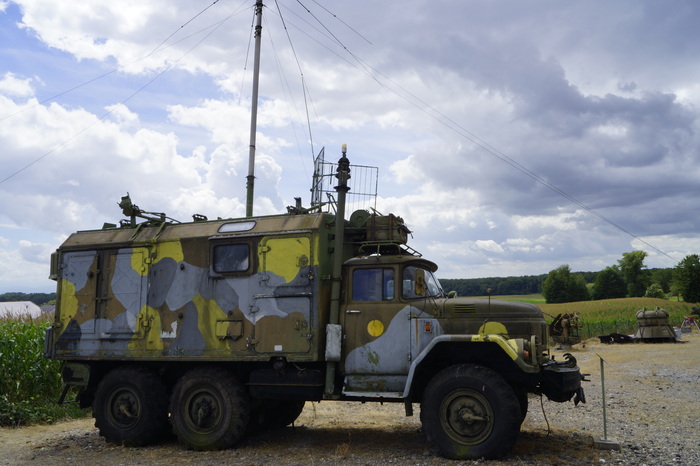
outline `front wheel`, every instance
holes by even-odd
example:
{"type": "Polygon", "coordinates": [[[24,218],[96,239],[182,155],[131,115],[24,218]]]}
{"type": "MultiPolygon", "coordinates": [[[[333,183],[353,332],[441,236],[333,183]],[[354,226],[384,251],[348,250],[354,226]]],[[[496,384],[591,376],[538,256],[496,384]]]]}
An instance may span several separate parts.
{"type": "Polygon", "coordinates": [[[520,428],[521,406],[513,389],[500,375],[489,369],[478,365],[464,364],[449,367],[438,373],[430,382],[426,388],[421,405],[421,420],[428,443],[442,455],[454,459],[476,459],[480,458],[493,459],[501,457],[508,453],[514,444],[520,428]]]}
{"type": "Polygon", "coordinates": [[[228,371],[217,368],[203,368],[190,370],[177,382],[171,397],[170,410],[173,429],[180,442],[189,448],[196,450],[217,450],[229,448],[242,439],[248,426],[250,409],[248,396],[242,384],[228,371]]]}

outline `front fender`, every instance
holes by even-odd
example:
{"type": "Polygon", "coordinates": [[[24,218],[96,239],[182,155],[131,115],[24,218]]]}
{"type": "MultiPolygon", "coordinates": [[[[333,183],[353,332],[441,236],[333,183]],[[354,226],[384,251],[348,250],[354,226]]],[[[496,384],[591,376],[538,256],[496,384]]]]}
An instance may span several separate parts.
{"type": "Polygon", "coordinates": [[[432,340],[411,363],[403,394],[404,399],[408,399],[410,395],[414,377],[423,360],[430,354],[437,345],[445,343],[485,343],[496,344],[523,372],[530,373],[537,373],[541,369],[536,365],[529,364],[526,359],[524,353],[527,341],[523,339],[506,339],[502,335],[494,334],[477,334],[473,335],[440,335],[432,340]]]}

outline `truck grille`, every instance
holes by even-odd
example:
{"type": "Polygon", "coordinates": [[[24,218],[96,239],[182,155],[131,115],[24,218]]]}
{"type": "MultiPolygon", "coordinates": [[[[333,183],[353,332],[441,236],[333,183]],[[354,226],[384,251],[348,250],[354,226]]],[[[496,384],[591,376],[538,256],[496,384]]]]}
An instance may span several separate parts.
{"type": "Polygon", "coordinates": [[[460,315],[471,315],[476,313],[476,306],[473,304],[456,304],[454,310],[455,314],[460,315]]]}

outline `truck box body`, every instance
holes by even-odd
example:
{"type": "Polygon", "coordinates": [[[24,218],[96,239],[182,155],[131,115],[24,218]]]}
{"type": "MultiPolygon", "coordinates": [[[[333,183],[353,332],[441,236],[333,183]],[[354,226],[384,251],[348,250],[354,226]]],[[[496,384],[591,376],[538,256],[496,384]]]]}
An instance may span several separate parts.
{"type": "Polygon", "coordinates": [[[264,217],[239,221],[219,221],[144,227],[139,229],[112,229],[79,232],[72,235],[61,245],[57,266],[59,319],[54,327],[53,358],[72,360],[142,358],[157,360],[267,360],[274,355],[297,361],[319,361],[324,349],[318,338],[327,320],[328,292],[329,261],[318,259],[328,256],[328,234],[326,226],[333,217],[327,214],[307,215],[264,217]]]}

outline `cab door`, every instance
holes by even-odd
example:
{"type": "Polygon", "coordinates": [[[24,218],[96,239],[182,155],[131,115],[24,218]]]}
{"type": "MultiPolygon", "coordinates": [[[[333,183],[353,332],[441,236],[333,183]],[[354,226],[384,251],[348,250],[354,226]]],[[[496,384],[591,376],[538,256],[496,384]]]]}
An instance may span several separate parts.
{"type": "Polygon", "coordinates": [[[398,298],[396,284],[397,270],[391,266],[385,267],[358,267],[349,269],[346,275],[349,281],[341,316],[344,331],[343,342],[343,368],[345,376],[344,392],[402,392],[409,366],[409,346],[410,340],[409,311],[398,298]]]}

